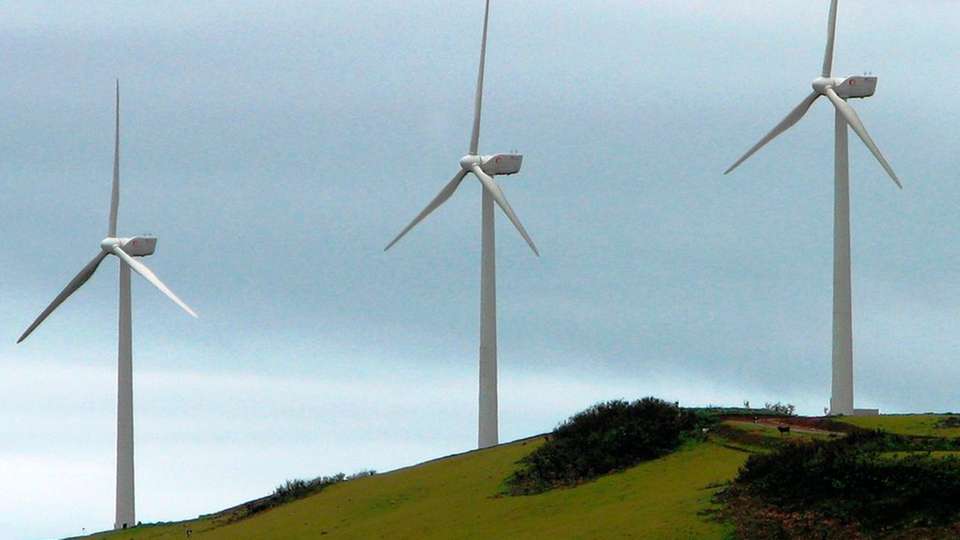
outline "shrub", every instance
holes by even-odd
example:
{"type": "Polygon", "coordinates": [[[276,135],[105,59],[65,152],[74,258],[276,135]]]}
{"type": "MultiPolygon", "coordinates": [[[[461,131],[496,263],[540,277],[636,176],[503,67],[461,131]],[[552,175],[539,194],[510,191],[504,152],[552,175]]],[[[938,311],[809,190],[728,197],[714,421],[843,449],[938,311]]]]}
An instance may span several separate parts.
{"type": "Polygon", "coordinates": [[[555,487],[574,485],[609,472],[626,468],[645,460],[656,458],[675,450],[681,441],[681,433],[697,426],[701,421],[697,415],[681,410],[677,406],[655,398],[646,398],[630,403],[620,400],[600,403],[573,416],[555,429],[542,446],[520,461],[521,468],[506,480],[510,493],[515,495],[539,493],[555,487]]]}
{"type": "Polygon", "coordinates": [[[779,402],[773,403],[766,402],[763,408],[778,415],[785,416],[795,416],[795,412],[796,408],[793,404],[786,404],[779,402]]]}
{"type": "Polygon", "coordinates": [[[935,426],[935,428],[940,429],[960,428],[960,417],[956,416],[948,416],[940,420],[939,420],[935,426]]]}
{"type": "Polygon", "coordinates": [[[376,475],[376,471],[371,469],[369,470],[365,470],[357,472],[347,476],[345,480],[348,481],[357,479],[376,475]]]}
{"type": "MultiPolygon", "coordinates": [[[[738,528],[743,531],[762,523],[769,525],[769,516],[779,513],[791,516],[814,516],[865,529],[887,529],[908,526],[945,526],[955,521],[960,514],[956,501],[960,500],[960,460],[953,458],[934,458],[929,453],[883,454],[890,451],[913,450],[921,443],[907,438],[868,432],[850,434],[843,439],[785,446],[774,453],[751,455],[726,495],[727,505],[736,519],[738,508],[761,508],[749,519],[738,519],[738,528]]],[[[791,519],[781,519],[775,526],[782,527],[791,519]]]]}
{"type": "Polygon", "coordinates": [[[276,504],[287,502],[300,498],[310,493],[311,489],[310,483],[301,479],[295,479],[286,481],[275,489],[272,497],[276,504]]]}
{"type": "Polygon", "coordinates": [[[287,480],[275,489],[273,494],[244,504],[238,513],[232,517],[235,521],[286,503],[315,494],[332,485],[342,482],[375,475],[377,471],[371,470],[364,470],[347,476],[343,472],[330,476],[322,476],[309,480],[299,479],[287,480]]]}

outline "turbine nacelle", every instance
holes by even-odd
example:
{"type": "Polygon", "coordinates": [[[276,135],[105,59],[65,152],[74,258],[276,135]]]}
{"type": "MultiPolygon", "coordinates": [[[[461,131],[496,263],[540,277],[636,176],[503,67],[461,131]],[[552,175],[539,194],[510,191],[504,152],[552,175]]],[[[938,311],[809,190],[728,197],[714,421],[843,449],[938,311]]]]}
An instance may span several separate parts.
{"type": "Polygon", "coordinates": [[[489,156],[481,156],[482,161],[480,166],[483,171],[492,176],[499,175],[511,175],[519,172],[522,165],[523,156],[519,154],[497,154],[489,156]]]}
{"type": "Polygon", "coordinates": [[[464,156],[459,163],[463,171],[470,172],[474,166],[478,166],[485,173],[490,176],[509,175],[515,174],[519,172],[522,166],[523,156],[520,154],[502,154],[487,155],[483,156],[471,155],[464,156]]]}
{"type": "Polygon", "coordinates": [[[113,253],[113,248],[118,247],[132,257],[145,257],[154,254],[158,238],[151,236],[136,236],[128,238],[107,238],[102,241],[100,245],[102,250],[109,253],[113,253]]]}
{"type": "Polygon", "coordinates": [[[852,76],[845,78],[821,77],[812,82],[812,87],[816,93],[822,95],[827,95],[827,89],[832,88],[839,97],[844,99],[863,98],[869,97],[875,95],[878,78],[874,76],[852,76]]]}

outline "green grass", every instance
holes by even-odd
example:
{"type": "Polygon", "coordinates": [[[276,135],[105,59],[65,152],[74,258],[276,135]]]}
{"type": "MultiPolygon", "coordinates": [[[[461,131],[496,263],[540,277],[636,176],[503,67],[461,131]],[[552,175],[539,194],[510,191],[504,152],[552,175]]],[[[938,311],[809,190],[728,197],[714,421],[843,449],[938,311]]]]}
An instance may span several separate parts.
{"type": "Polygon", "coordinates": [[[779,432],[777,425],[759,423],[755,424],[749,421],[725,421],[724,424],[732,427],[738,430],[758,435],[763,437],[776,439],[781,441],[785,440],[800,439],[828,439],[830,434],[825,432],[817,432],[793,426],[788,434],[784,435],[779,432]]]}
{"type": "Polygon", "coordinates": [[[732,530],[701,515],[712,506],[713,485],[732,479],[748,455],[710,442],[688,444],[675,453],[573,488],[555,490],[540,495],[515,497],[501,495],[504,479],[514,470],[516,462],[543,442],[538,438],[434,461],[406,469],[336,485],[312,496],[228,525],[211,518],[167,525],[147,526],[126,531],[93,535],[97,539],[185,539],[185,527],[193,528],[195,538],[206,540],[237,539],[391,538],[396,539],[465,538],[569,538],[718,539],[729,537],[732,530]]]}
{"type": "MultiPolygon", "coordinates": [[[[796,426],[789,437],[782,437],[774,426],[749,422],[725,421],[710,431],[708,442],[689,442],[673,454],[570,488],[553,490],[536,496],[505,496],[504,480],[517,468],[517,462],[544,442],[536,438],[432,461],[416,466],[332,486],[315,495],[236,521],[223,514],[179,523],[150,525],[123,531],[98,534],[87,538],[110,540],[172,540],[185,538],[185,529],[193,529],[193,538],[205,540],[238,539],[323,539],[542,538],[722,539],[732,537],[732,528],[704,516],[715,507],[712,498],[717,486],[732,479],[751,453],[772,451],[782,444],[827,437],[830,433],[808,432],[796,426]]],[[[859,427],[912,436],[960,437],[960,428],[940,429],[934,426],[946,416],[916,415],[842,418],[836,419],[859,427]]],[[[960,452],[933,452],[936,457],[960,456],[960,452]]]]}
{"type": "Polygon", "coordinates": [[[767,453],[778,449],[781,445],[801,443],[814,439],[826,440],[843,434],[814,431],[792,425],[790,434],[781,435],[776,425],[757,423],[745,419],[741,420],[730,419],[722,422],[713,428],[711,434],[725,447],[749,453],[767,453]]]}
{"type": "Polygon", "coordinates": [[[780,436],[775,426],[770,426],[762,424],[757,424],[747,421],[725,421],[724,424],[728,425],[738,430],[757,434],[765,437],[780,436]]]}
{"type": "Polygon", "coordinates": [[[892,433],[903,435],[948,438],[960,438],[960,428],[953,428],[941,429],[935,427],[937,423],[949,417],[945,415],[888,415],[886,416],[849,417],[836,418],[836,420],[867,429],[878,429],[892,433]]]}
{"type": "MultiPolygon", "coordinates": [[[[732,529],[705,516],[714,506],[712,498],[717,486],[732,479],[751,452],[770,452],[781,444],[828,437],[828,433],[808,432],[796,427],[787,438],[780,435],[775,425],[727,420],[711,431],[709,442],[688,442],[674,454],[571,488],[554,490],[536,496],[505,496],[504,480],[517,468],[517,462],[544,442],[537,438],[432,461],[414,467],[334,485],[314,495],[237,521],[223,515],[176,523],[151,525],[87,537],[99,540],[169,540],[185,538],[185,529],[193,529],[193,537],[204,540],[273,538],[295,540],[321,538],[344,539],[390,538],[405,539],[456,538],[560,538],[724,539],[732,536],[732,529]]],[[[938,437],[960,437],[960,428],[942,429],[934,427],[944,416],[916,415],[842,418],[837,420],[868,429],[880,429],[903,435],[938,437]]],[[[960,455],[956,452],[934,452],[936,456],[960,455]]]]}

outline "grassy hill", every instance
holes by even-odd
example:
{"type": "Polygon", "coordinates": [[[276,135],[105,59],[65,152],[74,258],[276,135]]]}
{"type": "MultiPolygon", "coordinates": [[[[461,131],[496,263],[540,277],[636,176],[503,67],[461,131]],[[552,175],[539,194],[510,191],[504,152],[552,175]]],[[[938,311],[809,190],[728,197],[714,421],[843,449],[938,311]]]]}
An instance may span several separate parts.
{"type": "MultiPolygon", "coordinates": [[[[778,419],[761,419],[760,424],[746,418],[728,419],[715,427],[703,442],[686,442],[677,452],[577,486],[529,496],[506,496],[504,481],[516,468],[519,460],[544,443],[542,436],[432,461],[420,465],[333,485],[314,495],[241,519],[230,511],[194,520],[168,524],[147,525],[129,530],[91,535],[91,539],[183,539],[190,528],[193,538],[218,539],[412,538],[569,538],[730,539],[734,529],[709,517],[717,488],[734,478],[751,453],[768,452],[785,442],[843,436],[828,423],[792,421],[792,433],[785,437],[777,431],[778,419]]],[[[943,437],[960,436],[960,429],[937,427],[943,416],[891,416],[841,420],[854,426],[906,434],[943,437]]]]}
{"type": "Polygon", "coordinates": [[[877,429],[896,434],[912,436],[950,438],[960,438],[960,426],[955,422],[945,422],[954,416],[927,414],[925,415],[895,415],[873,416],[844,418],[840,421],[865,429],[877,429]]]}
{"type": "Polygon", "coordinates": [[[689,445],[674,454],[575,488],[522,497],[500,496],[503,480],[514,470],[516,461],[543,442],[537,438],[433,461],[422,465],[335,485],[313,496],[228,524],[228,516],[93,535],[97,539],[183,539],[187,528],[192,529],[194,538],[229,539],[388,538],[598,538],[725,538],[729,529],[698,514],[711,506],[712,486],[733,476],[747,455],[711,442],[689,445]]]}

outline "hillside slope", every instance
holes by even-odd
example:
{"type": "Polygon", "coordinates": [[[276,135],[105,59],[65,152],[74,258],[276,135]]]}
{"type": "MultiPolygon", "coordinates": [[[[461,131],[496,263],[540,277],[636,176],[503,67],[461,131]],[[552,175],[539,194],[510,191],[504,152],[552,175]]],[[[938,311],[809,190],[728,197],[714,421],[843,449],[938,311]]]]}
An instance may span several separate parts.
{"type": "Polygon", "coordinates": [[[689,444],[676,453],[571,489],[559,489],[540,495],[519,497],[499,496],[503,480],[513,471],[518,460],[542,443],[542,439],[533,439],[446,458],[388,473],[335,485],[313,496],[231,523],[221,517],[93,535],[97,539],[183,539],[188,528],[193,530],[193,538],[220,539],[410,538],[583,538],[706,539],[727,537],[731,529],[703,517],[700,512],[711,507],[712,485],[732,478],[748,454],[710,442],[689,444]]]}
{"type": "Polygon", "coordinates": [[[854,417],[846,417],[838,420],[865,429],[875,429],[902,435],[927,437],[960,438],[960,420],[954,415],[926,414],[924,415],[893,415],[854,417]]]}
{"type": "MultiPolygon", "coordinates": [[[[759,524],[786,534],[804,522],[763,500],[751,507],[728,497],[723,503],[723,524],[705,515],[719,504],[713,497],[720,485],[735,489],[737,472],[749,457],[787,451],[787,457],[806,453],[787,450],[814,440],[838,449],[849,434],[858,433],[860,444],[880,441],[892,446],[879,454],[881,460],[930,455],[940,458],[960,455],[960,415],[909,415],[860,418],[791,418],[722,413],[703,437],[698,427],[680,449],[666,456],[572,487],[530,496],[506,496],[504,481],[517,469],[517,462],[544,444],[541,436],[492,448],[439,459],[396,471],[337,483],[313,495],[248,516],[248,510],[268,498],[191,521],[141,526],[130,530],[95,534],[84,539],[153,540],[192,538],[208,539],[423,538],[570,538],[723,539],[734,537],[734,523],[743,538],[767,538],[771,535],[750,528],[759,524]],[[899,439],[877,439],[870,431],[881,430],[908,437],[899,439]]],[[[897,529],[898,538],[960,536],[960,522],[931,528],[923,523],[908,522],[897,529]]],[[[854,523],[848,515],[826,532],[843,533],[854,523]]],[[[955,470],[955,462],[945,461],[942,470],[922,470],[941,476],[955,470]]],[[[772,461],[781,467],[783,455],[772,461]]],[[[922,462],[905,461],[902,467],[922,462]]],[[[827,523],[816,517],[814,524],[827,523]]]]}

